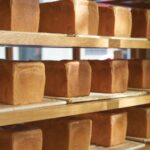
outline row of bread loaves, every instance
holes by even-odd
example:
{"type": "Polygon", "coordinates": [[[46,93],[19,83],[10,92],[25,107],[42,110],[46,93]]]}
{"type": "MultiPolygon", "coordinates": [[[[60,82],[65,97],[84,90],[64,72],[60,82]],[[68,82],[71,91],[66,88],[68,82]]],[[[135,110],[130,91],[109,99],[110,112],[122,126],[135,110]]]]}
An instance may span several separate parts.
{"type": "Polygon", "coordinates": [[[75,34],[82,34],[95,35],[108,36],[131,37],[129,36],[136,37],[149,37],[150,33],[149,26],[149,10],[136,9],[132,9],[123,7],[118,7],[99,5],[95,3],[97,2],[86,0],[66,0],[47,3],[39,4],[39,0],[0,0],[0,30],[24,31],[31,32],[47,32],[52,33],[75,34]]]}
{"type": "Polygon", "coordinates": [[[29,123],[25,125],[9,126],[0,128],[0,145],[3,150],[28,150],[26,149],[35,150],[75,150],[73,149],[82,150],[89,150],[90,144],[101,146],[109,147],[119,145],[124,143],[127,135],[134,137],[150,138],[150,129],[149,131],[150,125],[149,121],[150,113],[149,114],[150,106],[141,106],[139,107],[128,108],[124,110],[117,110],[87,114],[83,115],[65,118],[47,120],[36,122],[29,123]]]}
{"type": "Polygon", "coordinates": [[[4,127],[0,128],[0,142],[2,150],[21,150],[19,149],[25,150],[29,149],[30,150],[72,150],[89,150],[91,144],[102,146],[108,146],[106,147],[113,146],[123,144],[125,140],[127,128],[127,114],[124,112],[104,112],[100,113],[95,113],[82,116],[71,117],[67,118],[63,118],[47,120],[36,122],[29,123],[25,125],[20,125],[4,127]]]}
{"type": "Polygon", "coordinates": [[[130,88],[135,88],[146,89],[150,88],[150,60],[146,60],[135,59],[131,60],[104,60],[102,61],[98,60],[84,61],[86,60],[78,61],[43,61],[45,65],[46,69],[46,77],[47,75],[46,81],[45,96],[71,97],[86,96],[90,94],[90,92],[105,93],[118,93],[125,92],[130,88]]]}
{"type": "Polygon", "coordinates": [[[127,113],[125,112],[97,112],[99,113],[95,113],[78,116],[66,118],[48,120],[30,123],[28,124],[34,128],[37,127],[43,130],[43,150],[74,150],[75,147],[78,150],[89,150],[89,148],[90,144],[95,145],[109,147],[119,145],[124,143],[125,141],[127,129],[127,113]],[[70,121],[75,121],[71,123],[70,121]]]}
{"type": "Polygon", "coordinates": [[[0,128],[0,146],[2,150],[76,150],[89,150],[91,138],[92,122],[91,120],[85,119],[80,120],[76,119],[52,119],[52,120],[40,122],[41,123],[31,123],[27,125],[22,125],[8,126],[0,128]]]}
{"type": "Polygon", "coordinates": [[[104,61],[95,60],[89,61],[92,68],[92,81],[91,90],[92,92],[109,93],[118,93],[127,91],[128,88],[143,89],[150,89],[150,60],[148,59],[132,59],[130,60],[102,60],[104,61]]]}
{"type": "Polygon", "coordinates": [[[60,61],[44,61],[40,62],[32,61],[12,61],[0,60],[0,82],[2,86],[0,86],[0,102],[2,103],[14,105],[20,105],[34,103],[40,103],[44,96],[65,97],[73,97],[88,96],[90,92],[105,93],[118,93],[125,92],[130,88],[135,88],[150,89],[150,60],[140,60],[105,60],[101,61],[97,60],[85,61],[86,60],[76,61],[66,61],[68,60],[60,61]]]}

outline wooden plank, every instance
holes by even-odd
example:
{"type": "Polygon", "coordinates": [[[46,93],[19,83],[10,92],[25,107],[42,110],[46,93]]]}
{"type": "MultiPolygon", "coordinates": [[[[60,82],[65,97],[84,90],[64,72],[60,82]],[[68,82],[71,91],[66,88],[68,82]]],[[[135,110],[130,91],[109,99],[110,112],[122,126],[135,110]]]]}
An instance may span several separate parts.
{"type": "Polygon", "coordinates": [[[22,110],[20,111],[25,110],[40,109],[42,108],[43,109],[50,106],[66,105],[67,103],[64,101],[52,99],[44,98],[43,101],[44,102],[32,104],[26,105],[22,105],[14,106],[10,105],[0,104],[0,113],[4,113],[16,111],[22,110]]]}
{"type": "Polygon", "coordinates": [[[99,38],[94,38],[89,36],[85,38],[86,37],[75,37],[75,35],[56,34],[40,33],[21,32],[4,31],[0,31],[0,45],[11,45],[16,46],[14,45],[21,46],[36,46],[55,47],[108,47],[109,41],[109,39],[107,38],[103,38],[97,37],[99,38]]]}
{"type": "Polygon", "coordinates": [[[150,92],[150,89],[137,88],[129,88],[129,90],[137,91],[141,91],[150,92]]]}
{"type": "Polygon", "coordinates": [[[80,97],[67,98],[63,97],[51,97],[47,96],[47,98],[54,99],[63,100],[69,103],[76,103],[83,102],[96,101],[109,99],[108,100],[119,98],[121,98],[140,96],[145,95],[148,93],[145,91],[137,91],[129,90],[129,91],[122,93],[115,93],[111,94],[107,93],[92,93],[88,96],[80,97]]]}
{"type": "Polygon", "coordinates": [[[146,49],[150,48],[150,44],[149,40],[145,39],[146,40],[142,39],[144,40],[140,39],[142,40],[137,40],[133,38],[133,40],[129,39],[126,39],[120,40],[120,48],[128,48],[137,49],[135,48],[142,49],[146,49]]]}
{"type": "Polygon", "coordinates": [[[146,144],[150,144],[150,138],[140,138],[127,136],[127,139],[130,140],[138,142],[141,142],[146,144]]]}
{"type": "Polygon", "coordinates": [[[49,106],[44,108],[36,109],[20,110],[16,110],[8,112],[0,112],[0,126],[15,124],[29,122],[35,121],[48,119],[55,118],[63,117],[67,116],[71,116],[81,114],[90,113],[102,110],[107,110],[107,102],[103,102],[99,103],[100,102],[95,102],[91,104],[91,103],[78,104],[74,105],[75,104],[56,106],[49,106]]]}
{"type": "Polygon", "coordinates": [[[149,49],[150,47],[150,42],[148,39],[144,38],[128,38],[108,37],[97,36],[73,35],[60,34],[40,33],[20,32],[6,31],[0,31],[0,45],[22,46],[35,46],[54,47],[85,47],[92,48],[90,47],[100,48],[132,48],[149,49]]]}
{"type": "Polygon", "coordinates": [[[150,95],[143,95],[145,96],[131,97],[123,98],[111,100],[109,100],[107,104],[107,108],[108,110],[122,108],[135,106],[149,104],[150,102],[150,98],[149,100],[150,96],[149,98],[150,95]]]}
{"type": "MultiPolygon", "coordinates": [[[[56,106],[50,106],[38,108],[23,109],[10,111],[5,112],[1,111],[0,114],[0,126],[15,124],[29,122],[35,121],[48,119],[57,118],[63,117],[76,115],[88,113],[103,111],[115,109],[128,107],[142,105],[146,104],[150,104],[150,94],[147,95],[135,97],[122,98],[118,99],[106,100],[90,102],[73,104],[64,105],[56,106]]],[[[0,106],[0,110],[1,108],[3,106],[0,106]]]]}
{"type": "Polygon", "coordinates": [[[145,147],[145,144],[131,141],[126,141],[125,143],[117,146],[111,147],[105,147],[95,146],[91,146],[90,150],[135,150],[145,147]]]}
{"type": "Polygon", "coordinates": [[[150,150],[150,138],[139,138],[127,136],[127,140],[129,140],[137,142],[141,142],[146,144],[146,147],[139,150],[150,150]]]}
{"type": "Polygon", "coordinates": [[[109,37],[110,41],[109,39],[109,47],[114,48],[125,48],[140,49],[146,49],[150,48],[150,41],[148,39],[144,38],[131,38],[119,37],[121,38],[117,37],[109,37]]]}
{"type": "Polygon", "coordinates": [[[150,150],[150,144],[146,144],[146,147],[141,149],[138,150],[150,150]]]}

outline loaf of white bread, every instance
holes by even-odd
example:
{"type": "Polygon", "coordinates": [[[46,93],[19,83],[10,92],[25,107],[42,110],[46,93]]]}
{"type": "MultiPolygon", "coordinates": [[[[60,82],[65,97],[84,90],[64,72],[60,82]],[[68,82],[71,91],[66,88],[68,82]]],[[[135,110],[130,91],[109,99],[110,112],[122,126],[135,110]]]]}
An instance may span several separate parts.
{"type": "Polygon", "coordinates": [[[42,133],[41,129],[27,127],[25,126],[20,125],[18,126],[12,126],[4,127],[0,129],[0,149],[3,150],[42,150],[42,144],[43,142],[42,133]]]}
{"type": "Polygon", "coordinates": [[[105,93],[117,93],[126,92],[128,88],[128,75],[129,77],[128,68],[128,61],[126,60],[93,60],[89,61],[91,65],[92,71],[92,79],[91,90],[92,92],[105,93]]]}
{"type": "Polygon", "coordinates": [[[46,74],[46,78],[45,95],[47,96],[70,97],[87,96],[90,94],[91,84],[91,69],[90,65],[88,61],[43,61],[43,62],[45,65],[46,74]]]}
{"type": "Polygon", "coordinates": [[[128,111],[128,124],[127,135],[132,137],[145,138],[150,138],[150,105],[148,106],[144,106],[129,108],[128,111]]]}
{"type": "Polygon", "coordinates": [[[92,120],[92,137],[91,144],[108,147],[119,145],[124,143],[125,141],[127,129],[127,114],[126,112],[121,110],[122,111],[115,111],[101,112],[88,114],[84,115],[76,116],[76,118],[88,119],[92,120]]]}
{"type": "Polygon", "coordinates": [[[129,87],[132,88],[146,89],[150,89],[150,60],[148,59],[131,59],[133,60],[129,60],[129,87]]]}
{"type": "Polygon", "coordinates": [[[44,64],[40,62],[24,61],[16,61],[0,60],[0,84],[1,82],[0,91],[0,103],[8,104],[13,105],[21,105],[25,104],[38,103],[42,101],[44,95],[45,81],[45,68],[44,64]]]}
{"type": "Polygon", "coordinates": [[[28,124],[31,126],[41,128],[43,132],[43,150],[89,150],[90,146],[91,136],[92,124],[91,120],[84,119],[84,120],[65,118],[59,118],[61,119],[56,119],[46,120],[38,122],[33,122],[28,124]]]}
{"type": "Polygon", "coordinates": [[[97,35],[98,33],[98,27],[99,19],[98,8],[96,2],[87,0],[61,0],[63,1],[58,1],[49,3],[45,3],[40,5],[41,12],[40,19],[40,27],[39,31],[42,32],[56,33],[71,34],[88,34],[97,35]]]}
{"type": "Polygon", "coordinates": [[[0,30],[8,30],[17,31],[38,32],[39,26],[40,11],[39,4],[39,0],[0,0],[0,30]]]}
{"type": "Polygon", "coordinates": [[[143,9],[133,8],[131,12],[132,12],[132,19],[133,17],[132,22],[132,37],[147,38],[149,38],[150,36],[150,10],[146,9],[143,9]]]}
{"type": "Polygon", "coordinates": [[[110,36],[125,37],[129,37],[131,36],[132,22],[131,9],[124,7],[116,7],[104,5],[99,5],[99,30],[98,34],[102,36],[110,36]]]}

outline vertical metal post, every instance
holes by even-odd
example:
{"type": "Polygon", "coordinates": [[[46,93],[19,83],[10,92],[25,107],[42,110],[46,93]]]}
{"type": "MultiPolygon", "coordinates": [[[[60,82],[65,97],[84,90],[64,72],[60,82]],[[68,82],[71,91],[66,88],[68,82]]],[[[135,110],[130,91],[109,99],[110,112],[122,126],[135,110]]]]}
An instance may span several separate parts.
{"type": "Polygon", "coordinates": [[[80,60],[80,48],[76,47],[78,48],[73,48],[73,60],[80,60]]]}
{"type": "Polygon", "coordinates": [[[131,58],[144,58],[142,59],[147,58],[147,50],[145,49],[132,49],[131,52],[131,58]]]}
{"type": "Polygon", "coordinates": [[[114,51],[114,59],[123,59],[123,51],[121,50],[119,51],[114,51]]]}
{"type": "Polygon", "coordinates": [[[13,48],[11,47],[6,47],[5,52],[5,58],[8,60],[13,60],[13,48]]]}

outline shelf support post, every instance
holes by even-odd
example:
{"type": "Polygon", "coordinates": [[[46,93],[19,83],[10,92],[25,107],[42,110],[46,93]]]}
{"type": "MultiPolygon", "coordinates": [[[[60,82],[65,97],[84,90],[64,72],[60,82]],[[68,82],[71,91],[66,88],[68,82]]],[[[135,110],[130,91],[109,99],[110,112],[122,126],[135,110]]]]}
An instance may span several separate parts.
{"type": "Polygon", "coordinates": [[[132,49],[131,52],[131,58],[137,59],[138,58],[142,58],[143,59],[147,58],[147,50],[145,49],[132,49]]]}
{"type": "Polygon", "coordinates": [[[80,60],[80,48],[78,47],[74,48],[73,49],[73,60],[80,60]]]}
{"type": "Polygon", "coordinates": [[[6,47],[5,50],[5,58],[8,60],[13,60],[13,48],[11,47],[6,47]]]}

